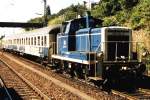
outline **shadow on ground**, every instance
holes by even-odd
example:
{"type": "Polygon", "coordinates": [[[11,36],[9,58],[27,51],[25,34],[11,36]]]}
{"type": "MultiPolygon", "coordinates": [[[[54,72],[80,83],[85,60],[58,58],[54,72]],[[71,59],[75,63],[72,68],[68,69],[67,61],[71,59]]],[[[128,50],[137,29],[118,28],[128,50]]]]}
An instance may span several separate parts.
{"type": "MultiPolygon", "coordinates": [[[[13,100],[23,100],[16,91],[12,88],[9,88],[7,89],[12,99],[13,100]]],[[[9,98],[3,87],[1,87],[0,90],[0,100],[9,100],[9,98]]]]}

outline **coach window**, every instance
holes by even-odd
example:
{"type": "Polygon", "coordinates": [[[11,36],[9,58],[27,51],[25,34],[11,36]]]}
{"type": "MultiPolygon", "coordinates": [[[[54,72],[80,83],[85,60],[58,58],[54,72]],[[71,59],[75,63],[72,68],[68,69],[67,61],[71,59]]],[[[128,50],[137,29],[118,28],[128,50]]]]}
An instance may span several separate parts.
{"type": "Polygon", "coordinates": [[[14,39],[12,39],[12,44],[14,44],[14,39]]]}
{"type": "Polygon", "coordinates": [[[21,46],[21,39],[19,39],[19,43],[21,46]]]}
{"type": "Polygon", "coordinates": [[[21,43],[21,39],[19,39],[19,46],[21,43]]]}
{"type": "Polygon", "coordinates": [[[38,36],[38,45],[40,45],[40,36],[38,36]]]}
{"type": "Polygon", "coordinates": [[[33,45],[33,36],[31,39],[31,45],[33,45]]]}
{"type": "Polygon", "coordinates": [[[14,38],[13,44],[17,43],[16,42],[14,38]]]}
{"type": "Polygon", "coordinates": [[[25,37],[23,40],[23,44],[25,45],[25,37]]]}
{"type": "Polygon", "coordinates": [[[20,44],[20,39],[18,39],[18,44],[20,44]]]}
{"type": "Polygon", "coordinates": [[[29,38],[29,46],[31,43],[31,38],[29,38]]]}
{"type": "Polygon", "coordinates": [[[34,37],[34,45],[36,45],[36,37],[34,37]]]}
{"type": "Polygon", "coordinates": [[[25,45],[25,37],[23,40],[23,45],[25,45]]]}
{"type": "Polygon", "coordinates": [[[30,45],[30,38],[28,38],[28,45],[30,45]]]}
{"type": "Polygon", "coordinates": [[[44,43],[43,39],[43,36],[41,36],[41,46],[43,46],[43,41],[44,43]]]}
{"type": "Polygon", "coordinates": [[[19,44],[19,39],[17,39],[17,44],[19,44]]]}
{"type": "Polygon", "coordinates": [[[26,38],[26,45],[28,45],[28,38],[26,38]]]}
{"type": "Polygon", "coordinates": [[[18,45],[20,41],[18,40],[20,39],[17,39],[17,43],[18,45]]]}
{"type": "Polygon", "coordinates": [[[24,41],[22,37],[22,44],[23,46],[23,41],[24,41]]]}
{"type": "Polygon", "coordinates": [[[23,37],[22,39],[22,45],[23,43],[23,37]]]}
{"type": "Polygon", "coordinates": [[[29,38],[27,38],[27,45],[29,45],[29,38]]]}
{"type": "Polygon", "coordinates": [[[27,38],[27,46],[29,43],[29,38],[27,38]]]}
{"type": "Polygon", "coordinates": [[[48,37],[44,36],[44,43],[45,47],[47,44],[47,38],[48,37]]]}
{"type": "Polygon", "coordinates": [[[27,42],[28,40],[26,37],[26,45],[29,43],[27,42]]]}
{"type": "Polygon", "coordinates": [[[13,39],[13,44],[15,44],[15,39],[13,39]]]}

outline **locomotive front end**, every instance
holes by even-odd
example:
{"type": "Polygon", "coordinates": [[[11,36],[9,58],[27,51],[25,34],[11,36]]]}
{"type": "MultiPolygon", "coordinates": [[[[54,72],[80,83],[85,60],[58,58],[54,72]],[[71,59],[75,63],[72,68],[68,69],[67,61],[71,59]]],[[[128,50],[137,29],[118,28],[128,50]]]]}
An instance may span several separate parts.
{"type": "Polygon", "coordinates": [[[105,34],[103,34],[103,50],[104,54],[103,63],[104,66],[103,71],[103,78],[109,80],[117,82],[116,81],[120,83],[121,81],[124,83],[128,84],[128,81],[131,86],[131,83],[135,83],[135,80],[143,74],[146,68],[146,67],[138,58],[138,44],[140,43],[134,42],[132,40],[132,33],[131,29],[130,29],[123,27],[108,27],[104,29],[105,33],[104,31],[105,34]]]}

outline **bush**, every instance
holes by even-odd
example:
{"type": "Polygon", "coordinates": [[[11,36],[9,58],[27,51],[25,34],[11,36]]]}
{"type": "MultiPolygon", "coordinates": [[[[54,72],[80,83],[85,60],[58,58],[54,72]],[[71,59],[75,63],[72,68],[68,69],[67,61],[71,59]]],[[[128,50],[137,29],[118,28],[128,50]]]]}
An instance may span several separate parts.
{"type": "Polygon", "coordinates": [[[105,18],[104,19],[103,26],[114,26],[118,25],[118,23],[115,17],[107,17],[105,18]]]}
{"type": "Polygon", "coordinates": [[[147,26],[148,26],[149,21],[150,23],[150,6],[149,6],[150,4],[149,0],[144,0],[140,1],[140,2],[137,6],[133,8],[131,18],[131,25],[133,28],[134,29],[144,28],[143,29],[147,26]]]}
{"type": "Polygon", "coordinates": [[[64,20],[63,16],[61,16],[56,18],[55,18],[51,20],[49,20],[48,25],[59,24],[61,24],[64,20]]]}
{"type": "Polygon", "coordinates": [[[115,16],[117,21],[119,25],[123,25],[126,21],[128,18],[129,20],[130,15],[129,17],[129,12],[127,11],[122,11],[118,12],[115,16]]]}

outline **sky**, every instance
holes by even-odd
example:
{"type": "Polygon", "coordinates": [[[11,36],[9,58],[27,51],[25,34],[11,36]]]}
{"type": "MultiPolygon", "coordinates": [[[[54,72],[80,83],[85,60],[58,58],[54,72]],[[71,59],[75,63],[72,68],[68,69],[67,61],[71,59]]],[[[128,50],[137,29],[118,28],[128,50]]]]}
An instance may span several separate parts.
{"type": "MultiPolygon", "coordinates": [[[[1,0],[0,3],[0,22],[26,22],[32,18],[39,17],[43,15],[44,8],[44,4],[43,0],[1,0]]],[[[77,3],[83,4],[83,1],[85,1],[90,2],[88,1],[94,2],[92,1],[98,2],[99,0],[47,0],[47,5],[49,5],[51,9],[51,13],[53,14],[59,12],[60,10],[69,6],[72,4],[79,4],[77,3]]],[[[4,34],[12,34],[20,31],[20,32],[24,30],[16,28],[0,28],[0,36],[4,34]]]]}

